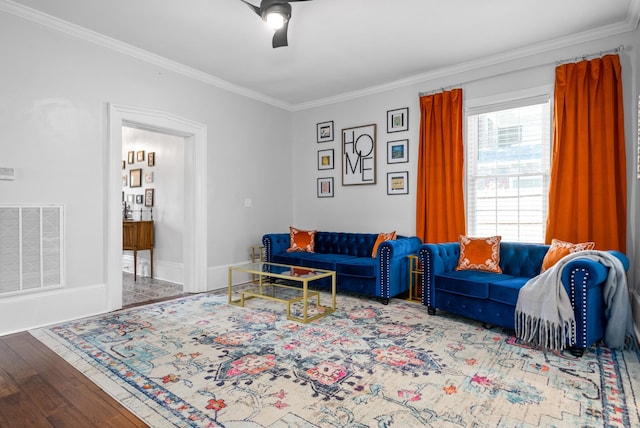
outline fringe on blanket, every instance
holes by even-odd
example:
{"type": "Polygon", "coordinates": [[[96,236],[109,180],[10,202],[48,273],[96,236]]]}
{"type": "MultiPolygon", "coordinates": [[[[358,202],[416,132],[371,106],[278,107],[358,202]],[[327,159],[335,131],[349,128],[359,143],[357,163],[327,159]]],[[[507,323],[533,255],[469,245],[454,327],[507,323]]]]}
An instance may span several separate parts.
{"type": "Polygon", "coordinates": [[[560,325],[517,311],[515,315],[515,327],[516,337],[534,346],[554,350],[563,350],[570,344],[575,343],[576,338],[575,323],[573,320],[567,321],[561,321],[560,325]]]}

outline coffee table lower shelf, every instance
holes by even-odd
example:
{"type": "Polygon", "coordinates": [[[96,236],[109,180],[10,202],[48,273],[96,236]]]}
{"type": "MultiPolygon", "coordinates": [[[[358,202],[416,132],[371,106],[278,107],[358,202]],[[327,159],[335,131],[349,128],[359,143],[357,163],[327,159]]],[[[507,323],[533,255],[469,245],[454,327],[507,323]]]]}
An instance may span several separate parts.
{"type": "Polygon", "coordinates": [[[228,300],[229,304],[244,307],[246,300],[256,298],[276,301],[287,305],[287,319],[303,323],[308,323],[335,312],[336,306],[336,275],[334,271],[316,270],[292,266],[262,262],[238,266],[229,267],[229,293],[228,300]],[[319,291],[309,289],[309,282],[327,277],[331,278],[331,307],[322,305],[319,291]],[[232,272],[243,272],[258,276],[258,282],[250,284],[248,288],[234,288],[232,280],[232,272]],[[277,282],[277,281],[298,282],[300,286],[293,286],[277,282]],[[234,299],[234,292],[241,297],[234,299]],[[310,304],[310,300],[315,300],[315,302],[310,304]]]}

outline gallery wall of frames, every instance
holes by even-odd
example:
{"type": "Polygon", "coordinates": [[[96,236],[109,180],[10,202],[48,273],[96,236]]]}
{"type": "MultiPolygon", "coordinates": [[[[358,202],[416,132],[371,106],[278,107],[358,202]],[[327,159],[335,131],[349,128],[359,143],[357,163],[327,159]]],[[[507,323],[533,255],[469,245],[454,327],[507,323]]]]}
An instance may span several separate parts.
{"type": "Polygon", "coordinates": [[[379,155],[385,157],[391,171],[386,174],[386,189],[387,195],[409,195],[409,184],[407,165],[409,161],[409,140],[407,136],[409,129],[409,107],[387,110],[386,132],[384,133],[386,145],[381,152],[377,146],[378,124],[373,123],[341,129],[340,136],[336,139],[333,120],[317,123],[316,128],[316,143],[323,145],[317,151],[317,169],[320,175],[317,179],[317,198],[329,198],[334,196],[337,181],[341,186],[364,185],[375,185],[378,180],[376,169],[379,155]],[[338,154],[340,159],[335,159],[338,154]]]}

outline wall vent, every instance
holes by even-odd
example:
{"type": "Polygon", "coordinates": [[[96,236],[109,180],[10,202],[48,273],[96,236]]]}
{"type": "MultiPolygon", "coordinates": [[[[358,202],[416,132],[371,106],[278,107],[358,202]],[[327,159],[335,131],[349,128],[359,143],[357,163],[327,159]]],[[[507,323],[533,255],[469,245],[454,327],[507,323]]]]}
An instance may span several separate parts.
{"type": "Polygon", "coordinates": [[[63,246],[63,205],[34,205],[14,206],[0,205],[0,297],[13,294],[33,291],[62,286],[64,283],[62,266],[64,265],[63,246]]]}
{"type": "Polygon", "coordinates": [[[0,167],[0,180],[14,180],[15,178],[15,169],[13,168],[0,167]]]}

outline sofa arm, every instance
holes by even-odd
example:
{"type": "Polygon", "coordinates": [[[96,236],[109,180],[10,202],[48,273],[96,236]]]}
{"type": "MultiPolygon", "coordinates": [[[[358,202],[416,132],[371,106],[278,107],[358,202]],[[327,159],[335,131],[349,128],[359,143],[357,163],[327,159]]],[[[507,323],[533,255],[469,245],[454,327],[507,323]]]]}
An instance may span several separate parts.
{"type": "MultiPolygon", "coordinates": [[[[573,347],[580,348],[587,348],[593,343],[603,337],[605,321],[602,287],[608,277],[609,269],[604,265],[597,261],[586,258],[577,257],[566,264],[563,269],[561,279],[563,285],[571,301],[574,310],[576,325],[576,341],[573,347]]],[[[629,269],[629,260],[623,253],[616,251],[608,251],[620,260],[625,270],[629,269]]]]}
{"type": "Polygon", "coordinates": [[[458,242],[449,242],[451,243],[429,244],[423,244],[420,248],[418,256],[422,269],[421,283],[422,295],[422,304],[428,306],[430,314],[434,311],[433,304],[435,297],[435,290],[434,283],[436,274],[455,270],[459,257],[460,247],[458,242]]]}
{"type": "Polygon", "coordinates": [[[409,284],[409,261],[407,256],[417,253],[422,242],[419,238],[415,237],[404,237],[393,240],[385,241],[380,244],[376,257],[376,274],[378,282],[378,287],[379,296],[387,303],[389,298],[400,294],[408,290],[409,284]]]}
{"type": "Polygon", "coordinates": [[[278,233],[276,234],[265,234],[262,239],[262,241],[264,248],[264,256],[266,262],[272,262],[272,258],[274,254],[278,254],[286,252],[290,245],[290,233],[278,233]]]}

